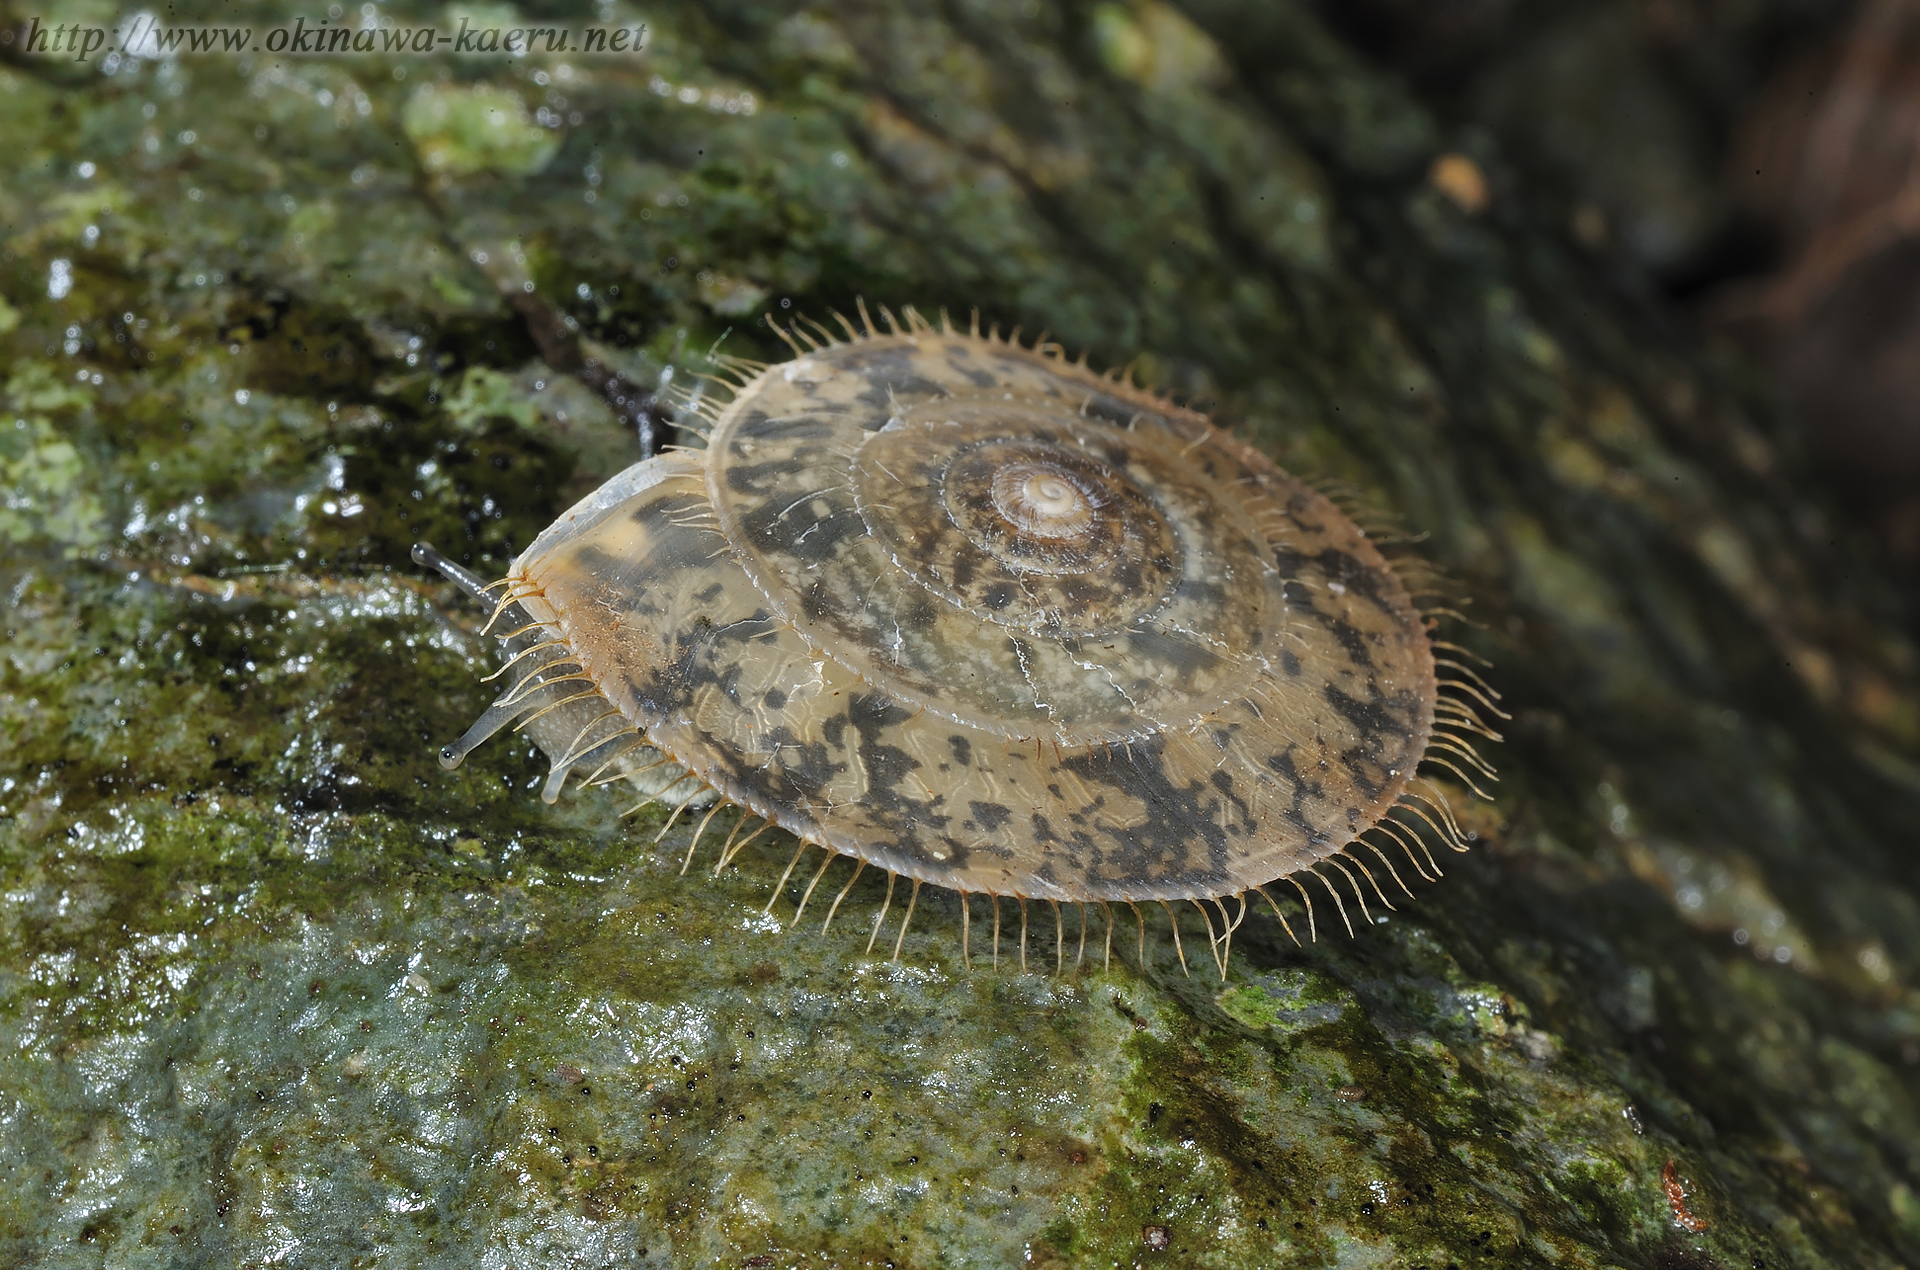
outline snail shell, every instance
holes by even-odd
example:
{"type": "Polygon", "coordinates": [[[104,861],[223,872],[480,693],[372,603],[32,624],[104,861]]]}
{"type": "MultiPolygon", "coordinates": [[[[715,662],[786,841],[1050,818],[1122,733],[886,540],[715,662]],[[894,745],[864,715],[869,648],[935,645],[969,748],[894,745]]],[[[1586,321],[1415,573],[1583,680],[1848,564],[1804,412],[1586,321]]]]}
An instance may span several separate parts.
{"type": "Polygon", "coordinates": [[[1065,901],[1203,898],[1237,894],[1342,852],[1400,802],[1433,734],[1438,687],[1425,619],[1376,545],[1332,503],[1198,415],[1033,348],[931,328],[911,313],[905,330],[795,343],[795,361],[747,368],[700,450],[673,451],[632,466],[560,517],[514,561],[496,624],[526,672],[445,758],[450,766],[493,730],[525,716],[555,762],[548,797],[575,767],[610,765],[680,804],[706,789],[836,853],[951,889],[1065,901]]]}

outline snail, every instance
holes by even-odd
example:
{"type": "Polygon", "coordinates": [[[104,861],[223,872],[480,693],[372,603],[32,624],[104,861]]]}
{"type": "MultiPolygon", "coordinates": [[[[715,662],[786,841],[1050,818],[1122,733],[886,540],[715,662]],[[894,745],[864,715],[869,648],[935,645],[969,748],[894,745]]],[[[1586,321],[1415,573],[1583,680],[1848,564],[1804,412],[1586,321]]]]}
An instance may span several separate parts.
{"type": "MultiPolygon", "coordinates": [[[[538,534],[499,583],[485,585],[423,544],[414,553],[493,607],[489,629],[504,642],[506,689],[440,760],[449,769],[504,726],[523,728],[553,761],[543,795],[551,802],[572,773],[584,784],[626,780],[679,814],[704,810],[687,862],[719,809],[734,804],[799,839],[775,898],[809,850],[823,851],[791,921],[797,923],[835,860],[853,861],[822,928],[868,866],[887,872],[887,894],[866,947],[871,951],[901,878],[912,884],[894,955],[925,883],[960,891],[963,953],[970,962],[971,895],[992,896],[998,956],[1000,898],[1019,900],[1024,964],[1027,901],[1054,906],[1057,966],[1065,945],[1060,904],[1088,904],[1104,909],[1111,956],[1113,902],[1199,906],[1220,964],[1254,893],[1294,932],[1266,886],[1290,881],[1314,933],[1312,878],[1348,919],[1338,877],[1367,914],[1367,889],[1391,908],[1375,867],[1405,890],[1392,850],[1424,878],[1439,872],[1425,838],[1466,849],[1443,789],[1417,770],[1431,764],[1474,789],[1493,774],[1468,741],[1498,696],[1444,644],[1377,543],[1341,508],[1199,414],[1066,359],[1057,346],[934,325],[910,308],[878,330],[860,305],[861,324],[773,326],[796,356],[776,366],[723,358],[735,392],[689,421],[705,446],[673,449],[630,466],[538,534]]],[[[740,851],[742,818],[718,854],[721,869],[740,851]]]]}

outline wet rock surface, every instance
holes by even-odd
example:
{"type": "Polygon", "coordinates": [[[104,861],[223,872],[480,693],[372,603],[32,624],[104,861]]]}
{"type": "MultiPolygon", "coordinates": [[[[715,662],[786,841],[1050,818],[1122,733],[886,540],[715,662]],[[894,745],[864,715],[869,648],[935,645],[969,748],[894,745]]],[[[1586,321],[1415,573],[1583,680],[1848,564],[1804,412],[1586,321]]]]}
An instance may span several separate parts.
{"type": "Polygon", "coordinates": [[[1911,842],[1920,736],[1912,658],[1852,543],[1795,484],[1796,460],[1753,393],[1603,286],[1571,242],[1499,181],[1478,211],[1427,176],[1459,139],[1293,7],[1196,2],[1083,8],[692,5],[607,14],[650,30],[638,58],[186,57],[80,63],[2,49],[0,533],[0,1261],[34,1265],[525,1265],[1898,1266],[1920,1257],[1920,964],[1911,842]],[[954,898],[926,891],[895,963],[884,879],[862,878],[830,927],[785,931],[807,867],[766,907],[794,845],[768,834],[713,880],[723,812],[682,871],[693,829],[595,790],[544,807],[529,746],[492,745],[449,774],[432,757],[489,699],[478,616],[407,559],[418,538],[491,575],[569,500],[633,457],[631,388],[700,374],[706,350],[779,357],[756,315],[850,309],[855,296],[1023,325],[1209,407],[1296,472],[1341,481],[1402,518],[1473,603],[1450,637],[1489,657],[1511,713],[1495,803],[1456,802],[1478,848],[1391,911],[1316,903],[1317,941],[1297,949],[1269,914],[1247,916],[1222,981],[1191,908],[1176,951],[1163,913],[1100,912],[1030,907],[1003,906],[997,966],[979,903],[964,966],[954,898]]]}

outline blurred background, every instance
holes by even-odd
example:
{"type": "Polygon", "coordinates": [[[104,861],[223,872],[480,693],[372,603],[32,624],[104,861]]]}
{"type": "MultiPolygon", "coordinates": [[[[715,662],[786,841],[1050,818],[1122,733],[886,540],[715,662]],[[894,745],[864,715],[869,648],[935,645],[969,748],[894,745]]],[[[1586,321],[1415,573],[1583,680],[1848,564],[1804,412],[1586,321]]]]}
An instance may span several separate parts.
{"type": "Polygon", "coordinates": [[[1403,76],[1445,121],[1483,133],[1490,150],[1524,173],[1536,214],[1562,216],[1565,230],[1608,266],[1617,287],[1692,324],[1729,354],[1729,370],[1759,377],[1784,400],[1820,483],[1871,538],[1901,586],[1909,629],[1920,623],[1920,188],[1920,6],[1903,0],[1321,0],[1322,20],[1403,76]]]}

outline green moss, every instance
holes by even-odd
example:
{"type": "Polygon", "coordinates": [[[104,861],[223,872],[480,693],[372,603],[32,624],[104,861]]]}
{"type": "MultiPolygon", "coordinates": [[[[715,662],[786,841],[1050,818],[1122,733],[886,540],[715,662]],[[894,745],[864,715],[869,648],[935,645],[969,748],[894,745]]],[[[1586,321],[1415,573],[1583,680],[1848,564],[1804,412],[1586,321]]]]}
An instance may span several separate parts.
{"type": "MultiPolygon", "coordinates": [[[[422,165],[431,173],[462,177],[490,171],[525,177],[542,171],[558,149],[558,140],[536,122],[519,94],[503,86],[480,84],[456,87],[423,86],[409,98],[401,118],[407,135],[417,148],[422,165]]],[[[318,228],[322,222],[309,219],[308,226],[318,228]]]]}

